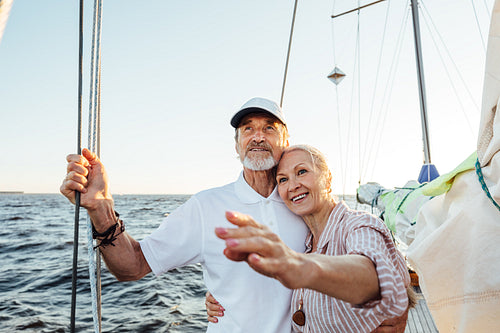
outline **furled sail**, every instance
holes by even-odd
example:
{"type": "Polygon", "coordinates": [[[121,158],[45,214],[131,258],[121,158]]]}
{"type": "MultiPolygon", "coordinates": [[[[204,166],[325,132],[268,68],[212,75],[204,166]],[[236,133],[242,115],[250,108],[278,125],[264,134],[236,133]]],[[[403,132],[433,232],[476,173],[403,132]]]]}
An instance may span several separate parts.
{"type": "Polygon", "coordinates": [[[497,247],[500,234],[500,118],[498,111],[500,104],[500,0],[496,0],[491,21],[484,81],[480,131],[477,148],[477,158],[474,169],[462,173],[456,177],[449,191],[432,199],[422,207],[417,218],[415,239],[408,249],[408,259],[419,275],[420,284],[435,322],[440,332],[500,332],[499,314],[500,304],[500,252],[497,247]]]}
{"type": "Polygon", "coordinates": [[[0,42],[1,42],[3,34],[7,21],[10,11],[12,6],[13,0],[0,0],[0,42]]]}

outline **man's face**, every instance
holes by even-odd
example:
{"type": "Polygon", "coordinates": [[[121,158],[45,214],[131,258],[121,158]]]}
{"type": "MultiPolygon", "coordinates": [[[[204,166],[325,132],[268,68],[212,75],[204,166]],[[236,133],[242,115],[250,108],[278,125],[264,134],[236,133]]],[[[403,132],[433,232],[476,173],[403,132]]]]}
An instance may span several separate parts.
{"type": "Polygon", "coordinates": [[[249,169],[257,171],[269,170],[276,165],[285,146],[286,141],[283,137],[282,124],[275,118],[264,113],[260,114],[250,114],[244,117],[240,123],[238,129],[239,133],[236,145],[236,149],[244,166],[249,169]]]}

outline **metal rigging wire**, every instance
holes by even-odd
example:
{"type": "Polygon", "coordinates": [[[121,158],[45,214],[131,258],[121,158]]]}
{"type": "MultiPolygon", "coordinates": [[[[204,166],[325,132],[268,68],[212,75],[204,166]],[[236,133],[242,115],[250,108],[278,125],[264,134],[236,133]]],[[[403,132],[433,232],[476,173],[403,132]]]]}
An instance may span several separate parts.
{"type": "MultiPolygon", "coordinates": [[[[369,116],[368,125],[367,135],[365,136],[364,151],[360,159],[360,169],[364,168],[366,170],[365,166],[368,167],[369,158],[367,158],[368,150],[368,141],[371,136],[372,128],[374,133],[377,133],[376,128],[370,126],[372,123],[372,119],[374,115],[374,109],[375,101],[379,79],[379,75],[380,71],[383,54],[387,29],[391,1],[387,1],[387,6],[384,25],[382,36],[381,45],[378,60],[373,91],[369,116]]],[[[359,182],[361,183],[363,175],[362,170],[360,170],[360,177],[359,182]]]]}
{"type": "MultiPolygon", "coordinates": [[[[471,133],[474,137],[474,131],[472,127],[471,122],[465,110],[464,104],[455,84],[448,69],[446,65],[435,38],[433,33],[431,33],[431,29],[427,20],[427,16],[423,14],[424,21],[426,24],[426,26],[430,33],[429,34],[439,56],[441,62],[446,73],[452,89],[455,95],[457,101],[463,114],[468,126],[471,133]]],[[[479,113],[480,110],[478,105],[473,97],[471,92],[462,76],[445,43],[435,26],[429,13],[427,12],[430,22],[441,42],[441,44],[445,50],[450,60],[454,67],[456,73],[459,77],[461,82],[468,94],[470,99],[474,105],[477,112],[479,113]]]]}
{"type": "MultiPolygon", "coordinates": [[[[80,192],[76,191],[75,196],[75,213],[74,230],[73,253],[72,280],[72,293],[71,304],[70,327],[70,332],[75,332],[76,297],[77,275],[78,251],[79,229],[80,196],[80,192]]],[[[83,54],[83,7],[84,0],[80,0],[79,11],[79,42],[78,75],[78,118],[77,141],[77,153],[81,154],[82,112],[82,100],[83,54]]]]}
{"type": "Polygon", "coordinates": [[[298,0],[295,0],[293,14],[291,28],[289,37],[289,41],[287,54],[285,68],[283,81],[281,94],[280,103],[280,107],[282,107],[286,82],[288,67],[291,48],[295,21],[296,13],[297,6],[298,0]]]}
{"type": "MultiPolygon", "coordinates": [[[[384,92],[380,113],[383,116],[377,117],[377,122],[376,129],[380,127],[380,130],[375,131],[379,135],[372,140],[367,161],[367,165],[370,165],[373,157],[373,165],[375,165],[376,159],[378,158],[383,136],[386,123],[386,119],[389,111],[389,105],[388,105],[392,95],[392,91],[394,87],[394,81],[397,71],[397,67],[399,64],[404,38],[408,23],[411,9],[407,7],[406,13],[402,20],[393,57],[389,71],[389,75],[384,92]]],[[[370,179],[373,175],[374,167],[372,166],[370,179]]],[[[366,177],[366,172],[371,168],[365,168],[365,179],[366,177]]]]}
{"type": "MultiPolygon", "coordinates": [[[[95,0],[94,7],[93,34],[92,38],[91,61],[90,93],[89,102],[89,125],[88,145],[90,150],[100,156],[100,88],[101,66],[101,55],[102,13],[102,0],[95,0]]],[[[100,264],[101,260],[99,250],[94,245],[92,233],[92,223],[89,217],[87,217],[87,232],[89,265],[89,277],[91,290],[94,331],[98,333],[101,332],[101,294],[100,271],[100,264]]]]}

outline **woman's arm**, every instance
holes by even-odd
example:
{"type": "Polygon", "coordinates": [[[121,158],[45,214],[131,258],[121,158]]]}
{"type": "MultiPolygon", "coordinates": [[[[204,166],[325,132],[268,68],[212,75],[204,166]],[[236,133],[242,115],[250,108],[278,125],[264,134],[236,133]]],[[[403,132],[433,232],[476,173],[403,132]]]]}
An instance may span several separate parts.
{"type": "Polygon", "coordinates": [[[379,298],[379,286],[377,273],[373,262],[367,257],[360,255],[331,256],[319,254],[308,254],[304,256],[305,266],[297,268],[308,273],[305,275],[302,288],[312,289],[328,295],[348,302],[354,304],[362,304],[379,298]]]}
{"type": "Polygon", "coordinates": [[[216,233],[218,237],[226,241],[226,248],[224,253],[229,259],[239,261],[245,260],[251,268],[264,275],[275,278],[288,288],[292,289],[305,288],[312,289],[353,304],[360,304],[379,298],[379,292],[378,277],[374,266],[371,260],[361,255],[330,256],[318,254],[308,254],[298,253],[288,248],[280,238],[266,227],[257,223],[249,216],[238,213],[228,212],[225,217],[232,223],[240,227],[235,229],[227,228],[217,228],[216,233]]]}

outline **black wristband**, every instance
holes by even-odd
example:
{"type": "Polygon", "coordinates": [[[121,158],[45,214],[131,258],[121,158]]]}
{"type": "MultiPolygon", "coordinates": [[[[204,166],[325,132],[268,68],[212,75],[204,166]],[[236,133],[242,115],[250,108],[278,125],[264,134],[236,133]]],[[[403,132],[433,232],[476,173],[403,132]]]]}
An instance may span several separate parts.
{"type": "Polygon", "coordinates": [[[110,227],[105,231],[101,233],[98,233],[92,224],[92,234],[94,239],[99,238],[100,242],[95,248],[100,247],[105,247],[106,245],[110,245],[115,246],[112,241],[116,240],[119,235],[125,231],[125,227],[123,221],[119,219],[119,214],[115,211],[115,215],[117,219],[115,224],[110,227]],[[117,234],[117,227],[119,227],[117,234]]]}

